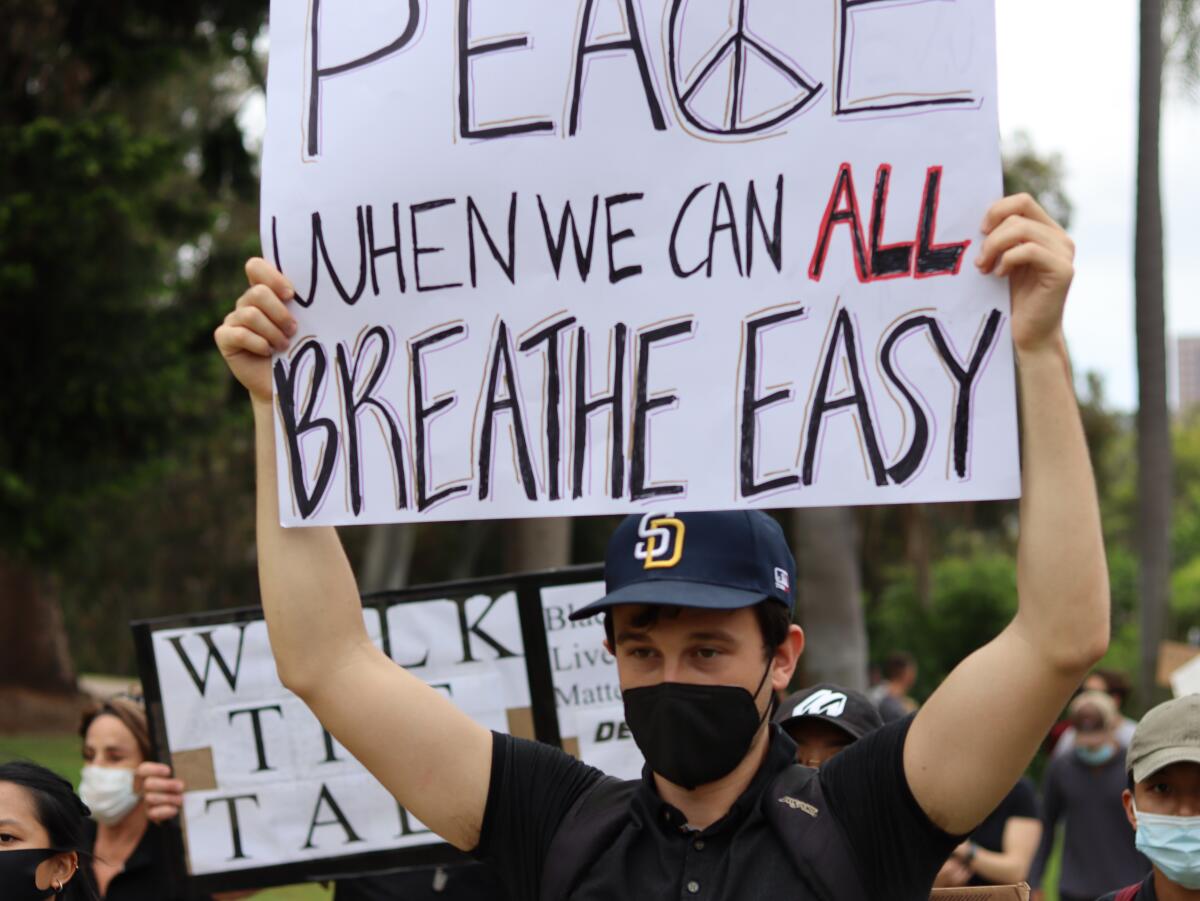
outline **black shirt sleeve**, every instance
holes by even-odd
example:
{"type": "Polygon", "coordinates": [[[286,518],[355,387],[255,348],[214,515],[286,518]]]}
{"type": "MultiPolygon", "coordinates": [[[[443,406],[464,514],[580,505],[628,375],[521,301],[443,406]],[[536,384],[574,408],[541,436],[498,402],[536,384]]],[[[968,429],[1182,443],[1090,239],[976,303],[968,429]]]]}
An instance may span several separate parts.
{"type": "Polygon", "coordinates": [[[471,855],[491,865],[514,899],[537,899],[546,852],[561,822],[574,803],[594,784],[604,777],[602,773],[553,747],[494,732],[491,779],[479,845],[471,855]]]}
{"type": "Polygon", "coordinates": [[[870,898],[925,898],[940,867],[962,838],[952,836],[935,825],[918,804],[906,779],[903,762],[904,745],[913,717],[909,717],[886,725],[848,747],[823,766],[820,772],[822,790],[856,854],[870,898]]]}

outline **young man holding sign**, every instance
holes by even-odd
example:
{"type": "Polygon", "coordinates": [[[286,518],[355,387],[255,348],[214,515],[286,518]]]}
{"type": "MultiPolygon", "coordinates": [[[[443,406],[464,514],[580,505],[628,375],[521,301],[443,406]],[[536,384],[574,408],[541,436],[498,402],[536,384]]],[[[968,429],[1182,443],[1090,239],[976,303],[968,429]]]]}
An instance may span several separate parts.
{"type": "Polygon", "coordinates": [[[280,678],[406,808],[451,844],[491,861],[504,875],[514,898],[701,898],[924,899],[943,859],[1009,792],[1078,683],[1107,648],[1109,600],[1098,508],[1062,330],[1063,307],[1073,272],[1071,240],[1029,196],[998,201],[986,215],[979,269],[1010,279],[1024,431],[1018,614],[1002,633],[959,665],[917,714],[865,737],[818,772],[795,765],[791,742],[767,725],[771,693],[787,686],[804,646],[804,634],[790,622],[794,563],[778,526],[760,512],[628,518],[615,535],[606,558],[609,595],[591,607],[608,613],[629,725],[650,763],[642,783],[617,783],[554,749],[490,733],[375,648],[364,629],[355,578],[332,528],[282,529],[279,517],[270,352],[285,350],[297,329],[288,306],[293,286],[263,259],[247,264],[251,286],[215,334],[219,348],[251,396],[257,424],[258,542],[262,598],[280,678]]]}

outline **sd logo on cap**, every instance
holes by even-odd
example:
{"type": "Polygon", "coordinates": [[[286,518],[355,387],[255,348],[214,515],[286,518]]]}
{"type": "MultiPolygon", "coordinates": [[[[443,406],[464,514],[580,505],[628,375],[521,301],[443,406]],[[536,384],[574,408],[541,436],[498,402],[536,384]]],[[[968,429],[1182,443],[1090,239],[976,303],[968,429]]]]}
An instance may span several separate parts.
{"type": "Polygon", "coordinates": [[[644,561],[643,569],[674,568],[682,558],[686,528],[682,521],[669,514],[647,514],[641,518],[638,534],[644,539],[635,546],[634,555],[636,559],[644,561]]]}

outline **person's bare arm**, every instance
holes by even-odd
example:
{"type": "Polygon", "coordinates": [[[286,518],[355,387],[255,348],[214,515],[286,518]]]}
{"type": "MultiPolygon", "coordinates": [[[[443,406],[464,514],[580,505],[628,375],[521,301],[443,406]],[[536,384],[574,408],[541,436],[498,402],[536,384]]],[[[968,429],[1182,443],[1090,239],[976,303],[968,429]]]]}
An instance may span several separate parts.
{"type": "Polygon", "coordinates": [[[402,804],[429,828],[456,847],[467,851],[477,846],[490,779],[492,734],[470,719],[441,694],[387,658],[367,637],[356,580],[333,527],[283,529],[279,521],[270,352],[286,350],[296,325],[286,303],[295,295],[285,277],[263,259],[252,259],[246,266],[251,286],[215,333],[216,342],[232,371],[250,394],[256,423],[257,543],[261,598],[280,681],[306,703],[321,722],[402,804]]]}
{"type": "Polygon", "coordinates": [[[1087,670],[1105,653],[1109,635],[1109,589],[1096,492],[1062,330],[1062,310],[1073,273],[1074,246],[1063,230],[1026,194],[1001,200],[989,210],[979,262],[981,270],[1010,278],[1013,301],[1012,330],[1017,359],[1022,420],[1023,480],[1017,572],[1019,605],[1016,617],[999,636],[967,658],[951,673],[920,710],[908,736],[904,754],[905,771],[916,800],[936,824],[954,834],[968,833],[995,808],[1019,777],[1087,670]]]}
{"type": "Polygon", "coordinates": [[[1034,856],[1039,846],[1043,827],[1039,819],[1027,817],[1010,817],[1005,824],[1002,842],[1002,850],[998,852],[977,847],[970,868],[975,875],[992,884],[1003,885],[1015,884],[1027,881],[1034,856]]]}

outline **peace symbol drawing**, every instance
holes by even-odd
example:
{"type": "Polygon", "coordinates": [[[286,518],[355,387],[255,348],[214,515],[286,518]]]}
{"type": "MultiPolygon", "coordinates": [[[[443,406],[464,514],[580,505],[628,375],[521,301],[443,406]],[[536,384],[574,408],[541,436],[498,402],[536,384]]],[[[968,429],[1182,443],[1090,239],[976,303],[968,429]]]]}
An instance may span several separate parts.
{"type": "Polygon", "coordinates": [[[785,52],[772,46],[751,30],[748,18],[750,0],[739,0],[726,11],[714,11],[711,4],[703,9],[685,0],[673,0],[668,25],[668,72],[682,118],[698,131],[711,135],[740,136],[771,133],[805,110],[823,91],[823,84],[807,75],[785,52]],[[709,48],[685,73],[679,51],[684,40],[703,44],[710,41],[709,48]]]}

